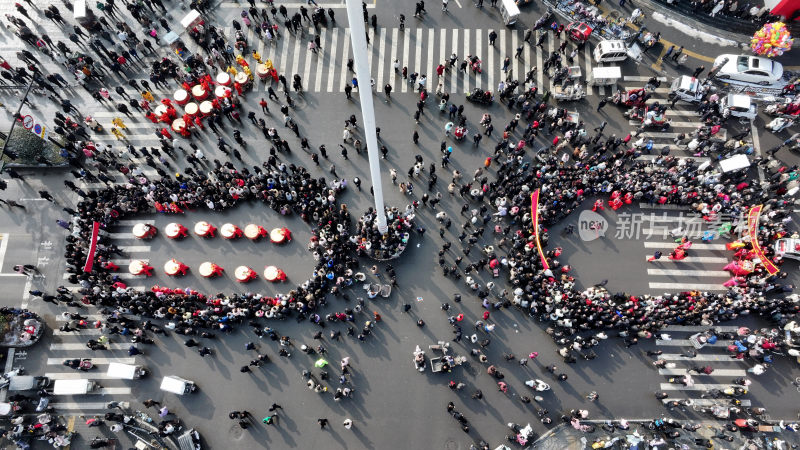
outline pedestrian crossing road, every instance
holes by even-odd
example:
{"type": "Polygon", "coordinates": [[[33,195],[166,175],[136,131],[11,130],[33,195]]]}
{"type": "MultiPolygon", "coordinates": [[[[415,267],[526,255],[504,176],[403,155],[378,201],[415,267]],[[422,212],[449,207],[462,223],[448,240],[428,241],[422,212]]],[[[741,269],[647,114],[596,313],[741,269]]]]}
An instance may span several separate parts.
{"type": "MultiPolygon", "coordinates": [[[[751,366],[750,362],[730,357],[725,348],[732,342],[720,340],[713,344],[709,344],[696,351],[696,356],[691,356],[687,351],[694,348],[688,338],[695,333],[706,331],[713,327],[670,325],[661,330],[656,341],[657,349],[666,352],[652,358],[664,360],[669,364],[674,364],[674,367],[657,369],[659,374],[665,377],[664,382],[660,383],[657,389],[669,393],[669,398],[663,400],[664,403],[676,400],[692,399],[693,405],[700,407],[727,404],[728,399],[700,398],[703,393],[715,389],[722,390],[733,385],[734,380],[748,375],[747,369],[751,366]],[[670,377],[681,377],[689,374],[695,383],[689,386],[667,382],[670,377]],[[698,366],[710,366],[715,370],[709,375],[689,370],[698,366]],[[667,334],[670,339],[663,339],[667,334]]],[[[713,326],[718,332],[736,332],[739,326],[713,326]]],[[[743,407],[751,406],[750,399],[740,398],[743,407]]]]}
{"type": "MultiPolygon", "coordinates": [[[[435,93],[437,85],[436,67],[446,62],[454,52],[461,60],[469,55],[477,55],[482,61],[482,73],[460,72],[458,65],[443,75],[441,82],[445,91],[452,93],[465,93],[477,87],[494,91],[501,80],[510,79],[524,80],[526,73],[534,66],[539,67],[535,80],[541,91],[552,86],[543,71],[544,61],[551,52],[557,51],[562,41],[549,34],[542,47],[534,46],[538,33],[531,38],[532,45],[524,42],[524,30],[494,29],[498,36],[494,45],[489,45],[488,36],[491,29],[440,29],[416,27],[408,27],[403,30],[391,28],[368,29],[370,40],[368,56],[371,74],[380,91],[386,83],[393,85],[395,93],[413,92],[416,88],[403,81],[399,70],[395,71],[393,63],[397,59],[400,68],[408,66],[408,72],[427,76],[427,90],[435,93]],[[501,71],[504,57],[512,58],[508,72],[501,71]],[[523,49],[520,58],[515,58],[516,49],[522,45],[523,49]]],[[[246,30],[249,47],[245,55],[251,66],[257,64],[250,53],[255,49],[264,61],[270,59],[278,71],[288,76],[298,74],[302,77],[304,89],[311,92],[344,92],[345,85],[351,82],[354,74],[348,70],[346,62],[352,55],[349,28],[324,28],[320,30],[321,51],[314,53],[306,49],[307,42],[317,33],[310,26],[302,38],[283,33],[281,38],[266,43],[251,29],[246,30]]],[[[570,41],[565,50],[564,65],[580,67],[584,78],[591,73],[592,63],[589,45],[571,64],[565,59],[576,46],[570,41]]],[[[602,87],[588,90],[587,95],[608,95],[612,90],[602,87]]],[[[187,40],[186,44],[190,52],[205,54],[195,42],[187,40]]],[[[226,36],[233,37],[236,31],[231,27],[225,27],[226,36]]],[[[257,90],[264,91],[269,84],[257,83],[257,90]]]]}
{"type": "Polygon", "coordinates": [[[661,294],[665,292],[694,290],[707,291],[727,291],[723,283],[730,279],[731,275],[722,269],[731,259],[731,254],[726,250],[725,239],[720,239],[718,233],[719,227],[724,223],[733,223],[735,219],[725,216],[709,222],[691,213],[672,210],[659,210],[657,206],[641,204],[642,212],[633,214],[621,210],[617,213],[614,234],[615,239],[632,239],[641,240],[641,258],[647,260],[657,251],[663,252],[661,258],[644,265],[649,288],[653,294],[661,294]],[[677,247],[676,238],[684,234],[693,242],[685,259],[675,260],[668,258],[670,252],[677,247]],[[713,233],[714,239],[708,242],[701,239],[707,233],[713,233]],[[670,233],[678,229],[684,231],[674,238],[670,233]]]}
{"type": "MultiPolygon", "coordinates": [[[[131,345],[127,337],[116,335],[109,336],[108,350],[93,351],[87,348],[86,343],[89,339],[95,339],[101,334],[101,330],[93,328],[82,328],[75,331],[65,332],[54,327],[53,338],[50,344],[44,375],[52,380],[70,380],[85,379],[98,382],[98,388],[84,395],[70,396],[52,396],[49,403],[58,411],[78,411],[89,412],[107,410],[107,404],[112,401],[130,401],[135,380],[122,380],[108,376],[107,372],[109,365],[113,362],[127,364],[143,364],[135,357],[122,356],[131,345]],[[63,365],[64,360],[90,358],[94,367],[88,371],[73,370],[63,365]]],[[[84,314],[89,324],[105,318],[99,313],[84,314]]],[[[70,319],[58,314],[55,319],[57,327],[70,319]]]]}

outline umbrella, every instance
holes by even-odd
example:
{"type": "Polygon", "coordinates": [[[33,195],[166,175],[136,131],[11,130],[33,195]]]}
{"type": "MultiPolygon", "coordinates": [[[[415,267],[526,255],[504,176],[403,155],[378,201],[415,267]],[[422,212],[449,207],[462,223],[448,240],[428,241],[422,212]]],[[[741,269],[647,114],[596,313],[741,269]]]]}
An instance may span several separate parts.
{"type": "Polygon", "coordinates": [[[329,364],[328,363],[327,361],[323,359],[320,359],[315,362],[315,367],[320,368],[322,368],[329,364]]]}
{"type": "Polygon", "coordinates": [[[748,426],[747,420],[742,418],[734,420],[734,423],[737,427],[744,428],[748,426]]]}

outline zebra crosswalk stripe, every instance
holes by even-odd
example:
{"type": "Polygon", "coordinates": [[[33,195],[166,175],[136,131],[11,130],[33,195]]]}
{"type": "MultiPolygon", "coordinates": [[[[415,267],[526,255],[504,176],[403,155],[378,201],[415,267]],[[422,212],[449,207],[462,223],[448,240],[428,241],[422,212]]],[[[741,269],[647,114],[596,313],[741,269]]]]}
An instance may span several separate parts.
{"type": "MultiPolygon", "coordinates": [[[[693,243],[690,249],[697,250],[726,250],[725,244],[715,244],[697,243],[693,243]]],[[[661,249],[664,248],[674,248],[677,244],[674,242],[658,242],[648,241],[644,243],[644,247],[647,248],[661,249]]]]}
{"type": "Polygon", "coordinates": [[[344,87],[349,81],[348,74],[349,76],[347,65],[346,63],[351,56],[350,45],[350,30],[348,27],[345,31],[343,42],[343,52],[341,60],[343,63],[341,66],[341,80],[339,88],[339,92],[344,92],[344,87]]]}
{"type": "Polygon", "coordinates": [[[657,357],[660,359],[671,361],[682,361],[694,363],[699,361],[716,362],[741,362],[745,364],[742,360],[732,358],[728,355],[720,354],[698,354],[695,356],[690,358],[683,354],[669,354],[665,353],[657,357]]]}
{"type": "MultiPolygon", "coordinates": [[[[136,364],[136,357],[107,358],[103,357],[91,357],[92,362],[95,366],[109,364],[113,362],[124,364],[136,364]]],[[[48,358],[46,362],[47,365],[62,365],[65,358],[48,358]]]]}
{"type": "Polygon", "coordinates": [[[519,30],[510,30],[511,36],[511,51],[510,55],[512,55],[512,67],[513,75],[518,78],[520,77],[520,73],[519,58],[516,57],[516,50],[518,47],[518,38],[519,30]]]}
{"type": "Polygon", "coordinates": [[[331,42],[328,54],[329,54],[329,60],[327,76],[327,81],[326,92],[333,92],[334,80],[334,74],[336,66],[335,61],[337,61],[336,56],[338,48],[338,37],[339,29],[337,28],[333,28],[331,36],[331,42]]]}
{"type": "MultiPolygon", "coordinates": [[[[50,351],[63,351],[82,350],[87,349],[86,344],[82,343],[54,343],[50,345],[50,351]]],[[[129,343],[110,343],[106,345],[109,350],[126,350],[132,345],[129,343]]]]}
{"type": "MultiPolygon", "coordinates": [[[[704,407],[713,406],[728,406],[729,402],[723,399],[692,399],[693,405],[704,407]]],[[[751,400],[747,399],[742,399],[740,406],[747,407],[751,407],[751,400]]],[[[684,399],[676,398],[668,398],[661,401],[665,404],[674,401],[679,401],[684,399]]]]}
{"type": "Polygon", "coordinates": [[[745,369],[716,369],[709,375],[701,373],[692,372],[690,373],[688,369],[675,368],[677,369],[659,369],[658,374],[668,376],[680,376],[689,375],[701,377],[717,377],[721,376],[740,377],[744,377],[747,373],[745,369]]]}
{"type": "MultiPolygon", "coordinates": [[[[686,339],[672,339],[668,340],[660,339],[656,339],[656,346],[672,346],[687,347],[693,345],[690,340],[686,339]]],[[[708,343],[705,345],[708,347],[726,347],[734,343],[732,340],[717,340],[714,344],[708,343]]]]}
{"type": "Polygon", "coordinates": [[[695,384],[691,386],[683,386],[682,384],[666,383],[660,383],[660,390],[665,391],[708,391],[713,389],[717,389],[722,390],[731,386],[731,384],[720,384],[716,383],[710,384],[695,384]]]}
{"type": "Polygon", "coordinates": [[[662,332],[670,332],[674,331],[687,332],[702,332],[707,331],[713,328],[719,332],[725,333],[730,332],[737,332],[740,328],[739,326],[731,325],[698,326],[680,325],[669,325],[663,328],[662,327],[662,332]]]}
{"type": "Polygon", "coordinates": [[[686,291],[687,289],[705,291],[726,291],[729,289],[721,284],[692,283],[680,282],[649,282],[649,289],[665,290],[686,291]]]}
{"type": "Polygon", "coordinates": [[[729,273],[725,271],[701,270],[687,270],[665,269],[648,269],[647,271],[648,275],[665,276],[690,277],[723,277],[721,278],[729,277],[729,273]]]}
{"type": "Polygon", "coordinates": [[[383,88],[384,84],[384,75],[386,71],[384,67],[385,63],[386,39],[387,31],[384,27],[380,31],[380,44],[378,53],[377,64],[376,91],[381,92],[383,88]]]}
{"type": "MultiPolygon", "coordinates": [[[[319,92],[321,89],[324,70],[324,64],[325,60],[330,58],[329,54],[331,49],[327,48],[327,44],[326,47],[322,47],[318,49],[317,64],[316,71],[315,69],[316,77],[314,91],[319,92]]],[[[324,39],[329,31],[326,29],[320,33],[321,39],[324,39]]],[[[329,64],[333,65],[333,61],[329,61],[329,64]]]]}
{"type": "Polygon", "coordinates": [[[426,87],[429,92],[435,89],[434,85],[435,81],[434,75],[435,71],[434,70],[437,64],[437,61],[434,57],[435,33],[434,29],[432,28],[428,30],[427,47],[428,47],[427,68],[427,80],[426,87]]]}

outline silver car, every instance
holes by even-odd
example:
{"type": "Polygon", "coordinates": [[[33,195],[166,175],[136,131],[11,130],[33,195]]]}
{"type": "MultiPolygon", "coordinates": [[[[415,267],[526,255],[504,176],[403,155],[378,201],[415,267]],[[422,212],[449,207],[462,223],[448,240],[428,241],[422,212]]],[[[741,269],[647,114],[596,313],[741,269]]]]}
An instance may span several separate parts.
{"type": "Polygon", "coordinates": [[[747,55],[740,55],[724,54],[717,57],[714,62],[714,67],[720,67],[715,78],[722,80],[728,80],[745,83],[764,85],[769,85],[777,83],[782,79],[783,73],[783,68],[782,64],[767,58],[747,55]]]}

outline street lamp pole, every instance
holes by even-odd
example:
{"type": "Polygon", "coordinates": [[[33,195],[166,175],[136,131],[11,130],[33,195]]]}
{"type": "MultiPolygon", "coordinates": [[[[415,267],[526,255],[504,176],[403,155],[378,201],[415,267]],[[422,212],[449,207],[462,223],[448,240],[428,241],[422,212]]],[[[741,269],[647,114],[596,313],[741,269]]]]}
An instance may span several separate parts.
{"type": "Polygon", "coordinates": [[[346,0],[347,13],[351,31],[350,35],[354,59],[354,65],[356,76],[359,81],[358,95],[360,100],[362,117],[364,127],[375,205],[378,229],[381,234],[385,234],[388,230],[383,197],[379,155],[371,84],[371,80],[365,29],[361,4],[360,0],[346,0]]]}

